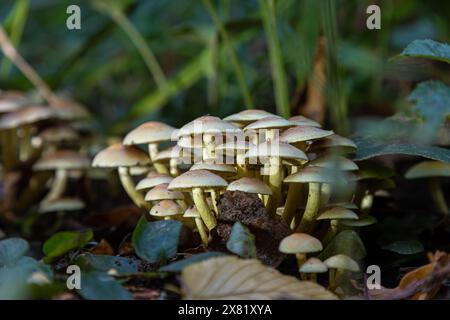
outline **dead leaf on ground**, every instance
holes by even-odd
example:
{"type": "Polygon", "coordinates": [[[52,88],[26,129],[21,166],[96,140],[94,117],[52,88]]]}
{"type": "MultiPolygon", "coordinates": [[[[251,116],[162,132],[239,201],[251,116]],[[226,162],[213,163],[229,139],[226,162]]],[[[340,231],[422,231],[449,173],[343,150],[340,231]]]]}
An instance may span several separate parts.
{"type": "Polygon", "coordinates": [[[104,239],[102,239],[94,248],[89,251],[93,254],[102,255],[114,255],[114,251],[112,247],[109,243],[109,242],[104,239]]]}

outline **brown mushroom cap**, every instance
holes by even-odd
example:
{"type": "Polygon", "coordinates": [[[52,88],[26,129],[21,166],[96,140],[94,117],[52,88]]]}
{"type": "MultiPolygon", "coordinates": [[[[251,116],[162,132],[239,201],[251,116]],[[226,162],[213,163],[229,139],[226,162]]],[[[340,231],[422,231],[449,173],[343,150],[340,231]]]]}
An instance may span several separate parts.
{"type": "Polygon", "coordinates": [[[171,190],[189,190],[193,188],[211,189],[212,188],[224,188],[227,186],[227,182],[221,177],[217,175],[206,170],[191,170],[193,171],[188,171],[173,179],[170,183],[168,189],[171,190]]]}
{"type": "Polygon", "coordinates": [[[289,254],[306,253],[317,252],[323,249],[321,242],[316,238],[308,234],[302,233],[294,233],[282,239],[279,245],[279,251],[283,253],[289,254]]]}
{"type": "Polygon", "coordinates": [[[136,190],[147,190],[161,184],[166,184],[170,183],[173,179],[170,175],[153,172],[150,172],[144,179],[140,180],[136,186],[136,190]]]}
{"type": "Polygon", "coordinates": [[[85,156],[81,154],[76,151],[70,150],[61,150],[46,154],[42,157],[34,164],[33,169],[38,171],[45,170],[49,170],[64,169],[68,170],[89,168],[90,164],[90,160],[85,156]]]}
{"type": "Polygon", "coordinates": [[[323,138],[332,135],[333,131],[324,130],[316,127],[306,126],[297,126],[288,129],[282,133],[280,137],[280,141],[287,143],[294,143],[298,142],[309,141],[323,138]]]}
{"type": "Polygon", "coordinates": [[[16,110],[18,111],[11,112],[7,114],[0,119],[0,129],[10,129],[17,128],[21,126],[29,124],[36,123],[40,121],[51,119],[56,117],[56,113],[54,109],[50,107],[46,106],[38,105],[29,105],[16,110]]]}
{"type": "Polygon", "coordinates": [[[312,257],[313,258],[310,258],[306,261],[300,266],[299,271],[301,273],[323,273],[328,271],[328,268],[326,264],[325,264],[320,260],[316,258],[312,257]]]}
{"type": "Polygon", "coordinates": [[[210,133],[212,134],[217,133],[223,133],[228,132],[230,133],[235,132],[239,132],[242,130],[230,123],[222,120],[220,118],[211,116],[202,116],[188,123],[178,130],[178,137],[182,136],[191,135],[210,133]]]}
{"type": "Polygon", "coordinates": [[[251,109],[249,110],[245,110],[235,114],[225,117],[223,120],[230,122],[243,123],[248,123],[260,120],[261,119],[268,117],[274,117],[275,115],[266,111],[257,109],[251,109]]]}
{"type": "Polygon", "coordinates": [[[272,194],[272,190],[264,183],[258,179],[254,178],[244,177],[230,183],[227,188],[228,191],[240,191],[244,192],[257,194],[270,195],[272,194]]]}
{"type": "Polygon", "coordinates": [[[7,91],[5,92],[0,92],[0,113],[7,113],[15,111],[19,109],[28,103],[28,101],[24,95],[20,92],[16,91],[7,91]]]}
{"type": "Polygon", "coordinates": [[[181,192],[168,190],[168,185],[167,183],[165,184],[160,184],[154,187],[146,193],[145,198],[146,201],[151,201],[170,200],[183,200],[184,198],[183,194],[181,192]]]}
{"type": "Polygon", "coordinates": [[[79,139],[79,135],[76,130],[71,127],[67,125],[59,125],[57,126],[52,126],[45,129],[39,133],[39,137],[45,142],[51,143],[55,143],[63,141],[75,141],[79,139]]]}
{"type": "Polygon", "coordinates": [[[337,269],[346,270],[354,272],[356,272],[360,270],[359,266],[356,261],[353,260],[353,259],[346,255],[342,254],[340,254],[330,257],[323,262],[327,265],[328,269],[337,269]]]}
{"type": "Polygon", "coordinates": [[[181,208],[177,203],[172,200],[163,200],[161,201],[160,201],[152,207],[150,211],[150,215],[160,217],[166,217],[183,214],[181,208]]]}
{"type": "Polygon", "coordinates": [[[87,108],[78,102],[72,99],[66,98],[57,97],[50,103],[51,107],[55,110],[57,117],[62,120],[69,120],[71,121],[85,119],[90,117],[90,114],[87,108]]]}
{"type": "Polygon", "coordinates": [[[116,143],[99,152],[95,157],[92,163],[92,166],[97,167],[113,168],[122,167],[127,167],[144,166],[149,165],[151,161],[146,153],[140,149],[133,146],[124,145],[119,143],[116,143]]]}
{"type": "Polygon", "coordinates": [[[175,128],[161,122],[154,121],[150,121],[142,124],[128,133],[123,140],[123,144],[128,145],[145,144],[154,143],[158,143],[164,141],[170,141],[175,130],[175,128]]]}

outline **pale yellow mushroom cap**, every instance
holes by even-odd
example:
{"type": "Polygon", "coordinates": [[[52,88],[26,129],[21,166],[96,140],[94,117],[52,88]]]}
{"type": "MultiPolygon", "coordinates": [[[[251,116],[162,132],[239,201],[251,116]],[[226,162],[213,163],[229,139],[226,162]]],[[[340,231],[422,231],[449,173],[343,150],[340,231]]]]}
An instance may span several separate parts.
{"type": "Polygon", "coordinates": [[[7,91],[5,92],[0,92],[0,113],[7,113],[15,111],[19,109],[28,103],[28,101],[24,94],[20,92],[16,91],[7,91]]]}
{"type": "Polygon", "coordinates": [[[340,223],[342,225],[350,227],[363,227],[372,225],[376,223],[378,223],[377,222],[376,218],[372,216],[366,215],[367,216],[362,216],[357,220],[341,220],[340,223]]]}
{"type": "Polygon", "coordinates": [[[170,216],[179,215],[182,213],[181,207],[175,202],[172,200],[162,200],[152,207],[150,211],[150,215],[158,217],[166,217],[170,216]]]}
{"type": "Polygon", "coordinates": [[[450,164],[445,162],[437,161],[423,161],[413,166],[406,172],[405,177],[408,179],[426,178],[437,177],[450,177],[450,164]]]}
{"type": "Polygon", "coordinates": [[[289,144],[277,141],[267,141],[259,144],[253,147],[247,152],[245,156],[246,158],[269,157],[275,157],[285,159],[294,159],[300,161],[309,161],[305,153],[289,144]]]}
{"type": "Polygon", "coordinates": [[[272,190],[264,183],[260,180],[255,178],[245,177],[244,177],[230,183],[227,188],[228,191],[239,191],[256,194],[270,195],[272,194],[272,190]]]}
{"type": "Polygon", "coordinates": [[[78,169],[82,169],[86,168],[90,166],[90,160],[85,156],[81,154],[76,151],[70,150],[61,150],[46,154],[42,157],[34,164],[33,169],[38,171],[43,170],[49,170],[64,169],[69,170],[78,169]]]}
{"type": "Polygon", "coordinates": [[[309,166],[302,169],[298,172],[294,174],[290,175],[284,179],[284,183],[332,183],[334,176],[332,170],[324,168],[318,167],[309,167],[309,166]]]}
{"type": "Polygon", "coordinates": [[[67,125],[60,125],[56,126],[48,127],[39,133],[39,137],[45,142],[56,143],[54,142],[69,141],[75,141],[79,139],[79,135],[76,130],[71,127],[67,125]]]}
{"type": "Polygon", "coordinates": [[[206,170],[191,170],[193,171],[188,171],[173,179],[170,183],[168,189],[171,190],[189,190],[195,188],[207,189],[216,188],[224,188],[228,185],[226,181],[220,176],[210,172],[206,170]]]}
{"type": "Polygon", "coordinates": [[[248,125],[244,128],[244,131],[252,130],[269,129],[274,129],[291,127],[295,125],[294,123],[281,117],[277,116],[273,116],[271,117],[267,117],[252,123],[248,125]]]}
{"type": "Polygon", "coordinates": [[[155,143],[166,141],[170,141],[173,133],[177,129],[161,122],[154,121],[150,121],[142,124],[128,133],[125,137],[123,141],[124,144],[127,145],[144,144],[155,143]]]}
{"type": "Polygon", "coordinates": [[[328,271],[328,267],[320,260],[316,258],[312,257],[313,258],[310,258],[306,261],[300,266],[299,271],[301,273],[323,273],[328,271]]]}
{"type": "Polygon", "coordinates": [[[264,118],[270,117],[274,117],[275,115],[266,111],[258,109],[252,109],[248,110],[245,110],[235,114],[233,114],[224,118],[223,120],[230,122],[243,123],[248,123],[260,120],[264,118]]]}
{"type": "Polygon", "coordinates": [[[336,169],[344,171],[353,171],[358,170],[358,167],[356,163],[351,160],[341,156],[325,156],[313,160],[309,162],[308,166],[314,166],[327,168],[332,169],[336,168],[336,169]]]}
{"type": "Polygon", "coordinates": [[[119,143],[116,143],[99,152],[95,157],[92,163],[92,166],[96,167],[115,168],[120,167],[124,167],[145,166],[151,163],[150,159],[146,153],[140,149],[133,146],[124,145],[119,143]]]}
{"type": "Polygon", "coordinates": [[[359,218],[357,214],[350,210],[346,208],[342,207],[335,207],[328,209],[321,213],[316,219],[319,220],[339,220],[343,219],[352,220],[356,220],[359,218]]]}
{"type": "Polygon", "coordinates": [[[45,201],[41,202],[38,209],[39,213],[43,213],[63,211],[75,211],[80,210],[85,208],[85,205],[83,201],[79,199],[75,198],[63,197],[65,198],[54,199],[56,200],[45,201]]]}
{"type": "Polygon", "coordinates": [[[146,193],[145,198],[146,201],[151,201],[170,200],[183,200],[184,198],[183,194],[179,191],[174,191],[168,190],[168,185],[167,183],[165,184],[160,184],[154,187],[146,193]]]}
{"type": "Polygon", "coordinates": [[[290,118],[288,120],[292,122],[296,124],[294,125],[301,126],[306,126],[319,127],[320,129],[321,125],[319,123],[313,120],[308,118],[301,115],[297,115],[290,118]]]}
{"type": "Polygon", "coordinates": [[[56,113],[54,109],[50,107],[46,106],[38,105],[29,105],[21,108],[15,111],[9,113],[3,116],[0,120],[0,129],[10,129],[17,128],[24,125],[36,123],[40,121],[51,119],[56,117],[56,113]]]}
{"type": "Polygon", "coordinates": [[[280,137],[280,141],[288,143],[293,143],[313,140],[320,139],[325,137],[330,136],[335,132],[332,131],[324,130],[316,127],[306,126],[297,126],[288,129],[282,133],[280,137]]]}
{"type": "Polygon", "coordinates": [[[187,209],[183,215],[183,217],[188,218],[200,218],[200,215],[196,206],[194,204],[187,209]]]}
{"type": "Polygon", "coordinates": [[[201,162],[195,164],[191,166],[190,171],[195,170],[207,170],[221,176],[222,177],[226,178],[230,177],[235,176],[237,171],[235,167],[231,165],[222,164],[218,164],[211,162],[201,162]]]}
{"type": "Polygon", "coordinates": [[[346,255],[342,254],[338,254],[331,257],[325,260],[324,262],[330,270],[331,269],[338,269],[356,272],[360,270],[359,266],[356,261],[353,260],[353,259],[346,255]]]}
{"type": "Polygon", "coordinates": [[[316,238],[305,233],[294,233],[282,239],[279,245],[279,251],[283,253],[289,254],[306,253],[317,252],[323,249],[321,242],[316,238]]]}
{"type": "Polygon", "coordinates": [[[174,178],[167,174],[158,173],[154,172],[150,172],[144,179],[140,180],[136,186],[137,191],[138,190],[147,190],[152,188],[158,185],[163,184],[170,183],[173,179],[174,178]]]}
{"type": "Polygon", "coordinates": [[[194,135],[208,133],[215,134],[213,133],[238,132],[242,131],[238,127],[217,117],[211,116],[202,116],[190,122],[179,129],[178,133],[178,137],[183,136],[190,135],[194,135]]]}

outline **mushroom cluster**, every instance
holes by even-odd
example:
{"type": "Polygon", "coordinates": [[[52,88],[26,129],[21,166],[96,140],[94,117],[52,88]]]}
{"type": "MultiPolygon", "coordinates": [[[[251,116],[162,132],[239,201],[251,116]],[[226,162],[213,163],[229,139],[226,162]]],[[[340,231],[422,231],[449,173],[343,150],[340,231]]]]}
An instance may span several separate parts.
{"type": "Polygon", "coordinates": [[[282,243],[279,251],[298,254],[298,262],[302,274],[326,268],[314,258],[305,265],[304,253],[320,251],[338,233],[340,228],[352,228],[352,222],[362,221],[375,222],[368,216],[361,217],[353,211],[357,206],[353,204],[358,166],[348,158],[356,149],[356,145],[350,140],[323,128],[316,122],[301,115],[286,119],[262,110],[253,109],[240,112],[222,119],[212,116],[201,116],[178,129],[157,121],[144,122],[125,136],[122,142],[111,145],[97,154],[91,164],[95,167],[112,168],[117,169],[123,187],[135,204],[149,213],[147,219],[176,219],[198,232],[204,247],[208,245],[211,231],[216,227],[220,213],[217,204],[217,198],[226,191],[238,191],[257,194],[270,215],[279,215],[291,228],[294,236],[304,242],[304,235],[315,238],[317,242],[313,250],[286,249],[282,243]],[[141,178],[136,178],[132,172],[140,172],[141,178]]]}

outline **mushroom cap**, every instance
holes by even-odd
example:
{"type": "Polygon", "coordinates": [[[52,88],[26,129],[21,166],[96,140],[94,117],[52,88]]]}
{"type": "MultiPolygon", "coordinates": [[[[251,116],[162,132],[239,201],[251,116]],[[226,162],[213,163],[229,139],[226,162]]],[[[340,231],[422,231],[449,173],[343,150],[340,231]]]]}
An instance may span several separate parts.
{"type": "Polygon", "coordinates": [[[352,210],[357,210],[358,208],[359,207],[355,204],[351,202],[339,202],[335,203],[331,203],[327,204],[327,208],[337,207],[341,207],[352,210]]]}
{"type": "Polygon", "coordinates": [[[293,143],[313,140],[320,139],[325,137],[330,136],[335,132],[332,131],[324,130],[316,127],[306,126],[297,126],[288,129],[281,134],[280,139],[283,142],[289,143],[293,143]]]}
{"type": "Polygon", "coordinates": [[[310,161],[308,165],[311,166],[323,167],[327,168],[332,169],[336,168],[342,171],[351,171],[358,170],[358,167],[356,163],[351,160],[341,156],[324,156],[310,161]]]}
{"type": "Polygon", "coordinates": [[[320,259],[312,257],[313,258],[310,258],[306,261],[300,266],[299,271],[301,273],[323,273],[328,271],[328,269],[327,265],[320,260],[320,259]]]}
{"type": "Polygon", "coordinates": [[[296,125],[292,122],[281,117],[277,116],[274,116],[270,117],[266,117],[250,124],[246,126],[243,130],[246,131],[251,130],[270,129],[283,128],[295,126],[296,125]]]}
{"type": "Polygon", "coordinates": [[[4,92],[0,92],[0,113],[7,113],[15,111],[19,109],[28,103],[28,101],[25,96],[21,92],[15,91],[8,91],[4,92]]]}
{"type": "Polygon", "coordinates": [[[208,133],[215,134],[213,133],[238,132],[242,131],[238,127],[217,117],[211,116],[202,116],[188,123],[179,129],[178,133],[178,137],[182,136],[208,133]]]}
{"type": "Polygon", "coordinates": [[[186,210],[183,215],[184,218],[200,218],[200,215],[196,206],[194,204],[187,209],[186,210]]]}
{"type": "Polygon", "coordinates": [[[251,143],[242,139],[240,139],[236,141],[229,141],[216,147],[216,150],[237,151],[243,151],[248,150],[255,145],[251,143]]]}
{"type": "Polygon", "coordinates": [[[322,243],[316,238],[308,234],[304,233],[294,233],[282,239],[279,245],[279,251],[283,253],[289,254],[306,253],[317,252],[323,249],[322,243]]]}
{"type": "Polygon", "coordinates": [[[240,123],[248,123],[260,120],[261,119],[268,117],[274,117],[275,115],[269,112],[263,110],[257,109],[250,109],[248,110],[244,110],[238,113],[234,114],[228,116],[223,119],[224,121],[240,123]]]}
{"type": "Polygon", "coordinates": [[[346,208],[337,206],[326,210],[319,215],[316,219],[319,220],[342,220],[340,219],[356,220],[359,218],[357,214],[346,208]]]}
{"type": "Polygon", "coordinates": [[[302,169],[298,172],[291,175],[285,178],[283,182],[288,183],[329,183],[333,182],[334,176],[332,170],[326,168],[318,167],[309,167],[309,166],[302,169]]]}
{"type": "Polygon", "coordinates": [[[129,167],[129,174],[132,176],[141,176],[147,174],[151,171],[151,168],[148,166],[132,166],[134,167],[129,167]]]}
{"type": "Polygon", "coordinates": [[[337,269],[346,270],[354,272],[356,272],[360,270],[358,263],[348,256],[343,254],[339,254],[332,256],[325,260],[324,262],[330,270],[331,269],[337,269]]]}
{"type": "Polygon", "coordinates": [[[168,190],[168,183],[164,183],[166,184],[160,184],[154,187],[146,193],[145,197],[145,201],[151,201],[170,200],[183,200],[184,198],[183,194],[179,191],[174,191],[168,190]]]}
{"type": "Polygon", "coordinates": [[[90,114],[87,108],[78,102],[72,99],[66,98],[57,97],[50,103],[52,108],[55,110],[58,118],[62,120],[71,120],[69,121],[85,119],[90,117],[90,114]]]}
{"type": "Polygon", "coordinates": [[[259,144],[253,147],[247,152],[245,156],[246,158],[269,157],[276,157],[286,159],[293,159],[301,161],[309,161],[305,153],[289,144],[277,141],[266,141],[259,144]]]}
{"type": "Polygon", "coordinates": [[[81,154],[76,151],[70,150],[62,150],[49,153],[40,158],[33,166],[33,170],[41,171],[42,170],[47,170],[64,169],[69,170],[78,169],[82,169],[86,168],[90,166],[90,160],[85,156],[81,154]]]}
{"type": "Polygon", "coordinates": [[[122,167],[126,167],[145,166],[151,163],[150,159],[146,153],[140,149],[136,147],[128,145],[124,145],[120,143],[116,143],[99,152],[95,157],[92,163],[92,166],[97,167],[113,168],[122,167]]]}
{"type": "Polygon", "coordinates": [[[313,146],[315,148],[340,148],[357,149],[357,145],[351,140],[345,137],[343,137],[337,134],[334,134],[314,143],[313,146]]]}
{"type": "Polygon", "coordinates": [[[3,116],[0,120],[0,129],[10,129],[17,128],[23,125],[29,124],[36,123],[40,121],[51,119],[56,117],[56,113],[54,109],[50,107],[46,106],[38,105],[29,105],[21,108],[15,111],[9,113],[3,116]]]}
{"type": "Polygon", "coordinates": [[[304,126],[321,127],[320,123],[317,122],[309,118],[305,117],[301,115],[297,115],[290,118],[288,120],[292,122],[296,124],[294,125],[300,126],[304,126]]]}
{"type": "Polygon", "coordinates": [[[150,213],[150,215],[158,217],[165,217],[169,216],[180,215],[182,212],[181,208],[175,201],[171,200],[161,200],[151,208],[150,213]]]}
{"type": "Polygon", "coordinates": [[[231,165],[222,164],[218,164],[210,162],[198,162],[200,163],[193,164],[189,170],[189,171],[198,170],[206,170],[214,173],[221,176],[222,177],[227,178],[236,175],[237,171],[235,167],[231,165]]]}
{"type": "Polygon", "coordinates": [[[71,127],[67,125],[60,125],[56,126],[52,126],[45,129],[39,133],[39,137],[45,142],[54,143],[64,141],[75,141],[79,139],[79,135],[76,130],[71,127]]]}
{"type": "Polygon", "coordinates": [[[426,178],[435,177],[450,177],[450,164],[445,162],[437,161],[423,161],[413,166],[406,172],[405,177],[408,179],[426,178]]]}
{"type": "Polygon", "coordinates": [[[154,143],[158,143],[164,141],[170,141],[174,132],[176,128],[161,122],[155,121],[150,121],[142,124],[137,127],[128,133],[123,140],[123,144],[128,145],[145,144],[154,143]]]}
{"type": "Polygon", "coordinates": [[[214,188],[224,188],[227,186],[227,182],[220,176],[210,172],[206,170],[192,170],[184,173],[173,179],[170,183],[168,189],[171,190],[189,190],[195,188],[209,189],[214,188]]]}
{"type": "Polygon", "coordinates": [[[39,213],[43,213],[63,211],[75,211],[80,210],[85,208],[85,205],[83,201],[79,199],[75,198],[63,197],[65,198],[54,199],[56,200],[45,201],[41,202],[38,209],[39,213]]]}
{"type": "Polygon", "coordinates": [[[350,227],[363,227],[375,224],[377,221],[375,217],[368,215],[364,216],[362,216],[357,220],[341,220],[340,223],[342,225],[350,227]]]}
{"type": "Polygon", "coordinates": [[[150,172],[146,177],[138,182],[136,186],[136,190],[147,190],[161,184],[169,184],[173,179],[170,175],[166,174],[158,173],[154,172],[150,172]]]}
{"type": "Polygon", "coordinates": [[[227,191],[240,191],[250,193],[267,195],[271,195],[272,191],[269,186],[268,186],[260,180],[255,178],[245,177],[244,177],[230,183],[227,188],[227,191]]]}
{"type": "Polygon", "coordinates": [[[178,137],[177,144],[180,148],[189,149],[202,149],[203,147],[203,140],[201,135],[196,135],[194,136],[188,135],[184,136],[182,136],[178,137]]]}

